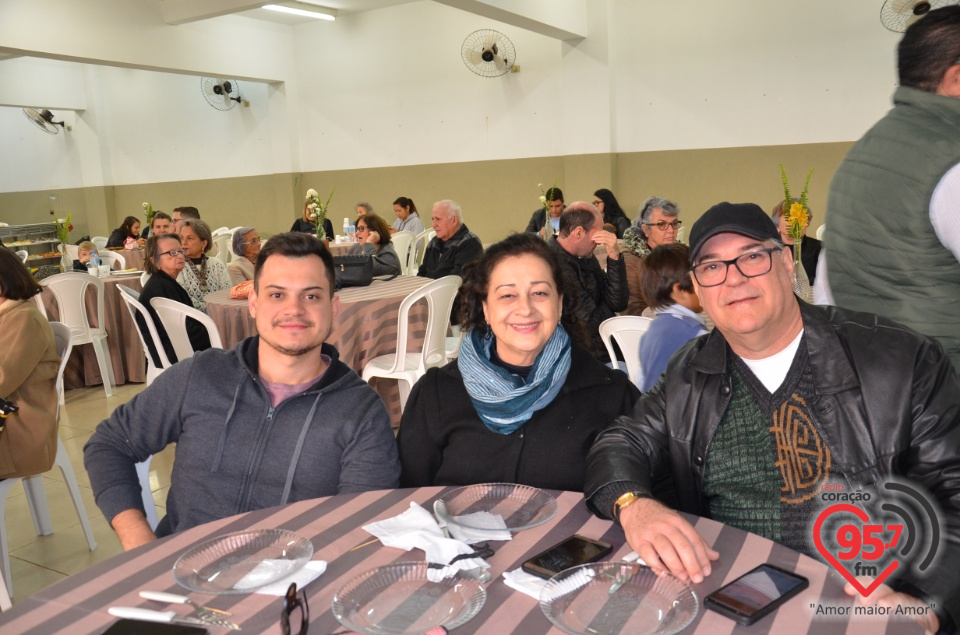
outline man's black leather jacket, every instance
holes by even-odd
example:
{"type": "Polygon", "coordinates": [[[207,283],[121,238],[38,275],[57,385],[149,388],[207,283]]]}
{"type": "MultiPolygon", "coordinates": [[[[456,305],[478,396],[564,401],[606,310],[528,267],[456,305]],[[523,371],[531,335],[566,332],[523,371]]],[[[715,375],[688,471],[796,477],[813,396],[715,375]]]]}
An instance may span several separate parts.
{"type": "MultiPolygon", "coordinates": [[[[935,341],[878,316],[830,307],[814,307],[801,302],[804,338],[813,372],[815,396],[810,406],[835,464],[831,471],[854,485],[875,492],[887,476],[898,476],[922,485],[938,500],[943,512],[944,530],[936,563],[921,576],[909,570],[899,580],[935,600],[951,614],[954,624],[960,624],[960,424],[960,381],[942,347],[935,341]]],[[[727,355],[732,353],[718,329],[692,341],[674,355],[659,383],[638,401],[632,417],[623,417],[597,438],[588,456],[585,496],[593,512],[607,518],[612,510],[599,507],[595,496],[605,486],[623,482],[625,489],[651,493],[651,472],[665,470],[672,475],[681,511],[708,517],[709,513],[703,490],[705,459],[713,436],[729,402],[732,384],[727,369],[727,355]]]]}

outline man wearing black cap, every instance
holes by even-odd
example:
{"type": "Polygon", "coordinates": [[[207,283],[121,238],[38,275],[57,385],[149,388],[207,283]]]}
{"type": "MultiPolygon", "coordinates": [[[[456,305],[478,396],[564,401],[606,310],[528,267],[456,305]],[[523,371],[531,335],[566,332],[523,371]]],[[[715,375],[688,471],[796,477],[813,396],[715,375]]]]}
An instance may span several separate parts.
{"type": "Polygon", "coordinates": [[[585,494],[589,506],[598,516],[616,518],[622,525],[629,543],[651,567],[700,583],[710,572],[710,561],[724,556],[713,551],[685,519],[652,497],[651,474],[671,474],[680,511],[711,518],[760,535],[817,558],[811,531],[813,520],[822,512],[822,488],[842,484],[844,491],[877,490],[887,478],[900,475],[934,493],[949,523],[946,552],[923,576],[904,572],[893,590],[885,586],[871,596],[871,602],[936,604],[937,614],[928,611],[923,625],[936,632],[938,626],[951,627],[960,615],[960,573],[955,565],[960,547],[960,381],[939,343],[877,316],[801,303],[792,292],[793,260],[771,219],[757,205],[721,203],[708,210],[691,231],[690,254],[695,291],[717,329],[688,343],[674,355],[658,384],[638,401],[631,419],[624,417],[598,437],[588,456],[585,494]]]}

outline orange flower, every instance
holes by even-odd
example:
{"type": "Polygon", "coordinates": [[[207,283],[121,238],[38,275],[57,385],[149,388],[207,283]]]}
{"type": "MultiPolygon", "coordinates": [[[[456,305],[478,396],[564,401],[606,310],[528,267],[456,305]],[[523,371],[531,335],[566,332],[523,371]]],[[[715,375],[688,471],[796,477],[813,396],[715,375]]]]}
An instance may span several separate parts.
{"type": "Polygon", "coordinates": [[[806,228],[809,222],[809,216],[804,205],[798,202],[794,202],[791,206],[787,218],[792,227],[802,230],[802,229],[806,228]]]}

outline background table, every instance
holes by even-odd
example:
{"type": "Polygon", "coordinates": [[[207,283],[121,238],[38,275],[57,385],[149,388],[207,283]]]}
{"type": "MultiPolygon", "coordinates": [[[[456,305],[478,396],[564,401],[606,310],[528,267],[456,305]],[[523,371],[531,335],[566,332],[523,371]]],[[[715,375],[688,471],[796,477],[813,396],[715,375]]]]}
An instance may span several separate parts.
{"type": "MultiPolygon", "coordinates": [[[[116,384],[121,385],[128,382],[140,383],[145,382],[145,358],[136,327],[119,295],[117,285],[121,284],[140,292],[142,288],[139,275],[123,275],[100,279],[104,284],[104,317],[106,321],[107,343],[116,384]]],[[[101,385],[103,381],[92,343],[75,346],[64,373],[64,388],[71,389],[101,385]]],[[[44,289],[42,297],[49,319],[54,322],[60,316],[51,290],[44,289]]],[[[86,304],[87,313],[93,326],[98,326],[94,293],[92,289],[88,292],[86,304]]]]}
{"type": "MultiPolygon", "coordinates": [[[[305,587],[310,605],[310,633],[324,635],[343,630],[330,611],[332,598],[340,587],[361,572],[389,563],[423,559],[422,551],[405,552],[375,543],[350,551],[372,538],[361,525],[402,513],[412,500],[429,509],[444,487],[371,492],[312,500],[237,516],[198,527],[102,562],[43,590],[0,616],[0,630],[6,635],[31,632],[85,635],[99,633],[114,620],[105,610],[110,606],[132,606],[189,613],[184,607],[166,607],[138,598],[141,589],[188,593],[174,582],[171,571],[174,561],[188,548],[218,535],[253,528],[285,528],[309,538],[315,547],[314,559],[328,561],[328,571],[305,587]]],[[[840,576],[819,562],[763,538],[710,520],[689,517],[700,532],[722,554],[711,575],[695,589],[702,608],[686,633],[713,634],[740,633],[800,633],[866,635],[887,632],[911,634],[923,631],[912,622],[860,616],[829,619],[815,616],[809,605],[824,602],[848,607],[855,601],[843,593],[840,576]],[[746,628],[702,607],[702,597],[763,562],[770,562],[809,578],[810,587],[756,625],[746,628]]],[[[490,543],[497,553],[488,560],[493,578],[486,586],[487,600],[477,617],[453,631],[456,635],[505,633],[561,635],[541,613],[537,600],[507,588],[500,576],[504,571],[516,569],[527,559],[576,532],[615,545],[612,561],[630,553],[621,529],[588,513],[580,493],[558,493],[558,515],[548,523],[520,533],[511,541],[490,543]]],[[[279,633],[280,597],[252,594],[217,596],[189,593],[195,601],[232,612],[231,620],[240,625],[242,634],[279,633]]],[[[212,633],[228,632],[213,628],[212,633]]]]}
{"type": "MultiPolygon", "coordinates": [[[[430,279],[413,276],[401,276],[393,280],[375,280],[370,286],[347,288],[337,292],[340,302],[340,313],[334,320],[334,328],[327,341],[338,349],[341,360],[360,374],[366,362],[375,357],[396,352],[397,327],[400,304],[407,295],[429,283],[430,279]]],[[[224,348],[232,348],[244,338],[256,335],[255,322],[249,314],[247,300],[231,300],[229,289],[205,295],[208,314],[217,325],[224,348]]],[[[422,347],[428,314],[426,302],[421,300],[411,309],[408,336],[409,352],[417,352],[422,347]]],[[[376,380],[371,383],[384,400],[394,426],[398,425],[400,418],[399,390],[395,381],[376,380]]]]}
{"type": "Polygon", "coordinates": [[[123,249],[116,252],[125,259],[126,267],[128,269],[135,268],[142,271],[144,268],[144,251],[140,249],[131,250],[123,249]]]}

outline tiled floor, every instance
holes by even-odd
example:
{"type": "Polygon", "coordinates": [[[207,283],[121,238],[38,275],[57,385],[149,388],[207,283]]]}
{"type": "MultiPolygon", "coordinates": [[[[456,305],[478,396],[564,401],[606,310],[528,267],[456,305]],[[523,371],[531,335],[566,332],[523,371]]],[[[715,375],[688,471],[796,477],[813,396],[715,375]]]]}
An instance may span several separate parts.
{"type": "MultiPolygon", "coordinates": [[[[72,574],[121,552],[119,543],[113,531],[96,506],[82,458],[82,448],[98,424],[118,406],[132,398],[144,388],[146,384],[128,384],[114,388],[114,396],[107,400],[101,386],[66,392],[66,405],[61,411],[60,436],[70,457],[98,546],[93,552],[89,549],[59,469],[55,468],[43,476],[54,532],[48,536],[36,536],[22,487],[19,483],[10,490],[5,513],[13,584],[12,594],[14,604],[36,592],[72,574]]],[[[159,517],[163,516],[174,453],[173,445],[153,458],[150,475],[151,486],[159,517]]]]}

